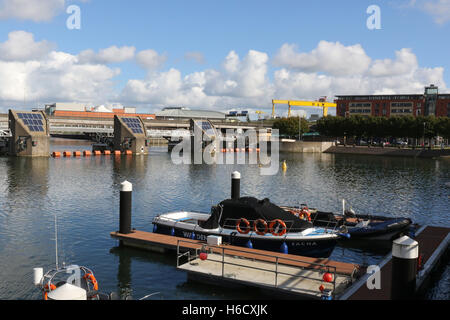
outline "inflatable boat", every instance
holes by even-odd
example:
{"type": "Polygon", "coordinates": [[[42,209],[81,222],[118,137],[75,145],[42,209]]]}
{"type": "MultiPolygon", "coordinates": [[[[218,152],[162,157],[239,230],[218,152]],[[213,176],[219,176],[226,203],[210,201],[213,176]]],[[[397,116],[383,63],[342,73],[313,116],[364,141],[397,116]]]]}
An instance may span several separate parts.
{"type": "Polygon", "coordinates": [[[183,211],[161,214],[153,219],[153,232],[191,239],[200,240],[206,240],[209,235],[222,236],[222,242],[233,245],[312,257],[326,258],[330,256],[340,237],[349,237],[349,233],[341,232],[334,228],[315,226],[309,221],[301,219],[272,203],[267,199],[261,200],[251,197],[243,197],[238,199],[228,199],[211,208],[211,213],[189,212],[183,211]]]}
{"type": "Polygon", "coordinates": [[[327,227],[334,226],[341,231],[350,234],[352,240],[364,239],[365,240],[380,240],[388,241],[393,239],[403,233],[408,231],[412,224],[412,219],[401,217],[394,218],[394,217],[356,214],[352,209],[344,211],[344,215],[341,215],[330,212],[325,212],[312,209],[308,209],[310,213],[310,218],[313,225],[317,227],[327,227]]]}

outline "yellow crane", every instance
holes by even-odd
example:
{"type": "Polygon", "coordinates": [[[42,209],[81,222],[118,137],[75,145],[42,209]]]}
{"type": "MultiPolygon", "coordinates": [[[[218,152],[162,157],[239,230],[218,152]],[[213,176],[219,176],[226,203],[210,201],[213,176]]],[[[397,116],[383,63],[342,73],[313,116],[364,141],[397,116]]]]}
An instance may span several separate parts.
{"type": "Polygon", "coordinates": [[[257,114],[258,114],[258,119],[261,119],[262,114],[266,114],[266,112],[262,111],[258,111],[260,110],[254,112],[257,114]]]}
{"type": "Polygon", "coordinates": [[[293,106],[308,107],[319,107],[323,109],[323,114],[325,118],[328,114],[328,108],[336,108],[337,105],[334,103],[326,102],[326,97],[322,97],[317,101],[307,101],[285,100],[272,100],[272,106],[273,104],[272,113],[272,118],[275,118],[275,105],[278,104],[286,104],[289,106],[288,113],[288,117],[291,117],[291,107],[293,106]]]}

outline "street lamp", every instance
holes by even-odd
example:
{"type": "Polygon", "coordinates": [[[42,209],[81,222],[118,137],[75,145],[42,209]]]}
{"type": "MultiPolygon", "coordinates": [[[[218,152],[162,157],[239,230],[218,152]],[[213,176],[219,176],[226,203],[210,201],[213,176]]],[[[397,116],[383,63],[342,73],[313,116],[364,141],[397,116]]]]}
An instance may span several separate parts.
{"type": "Polygon", "coordinates": [[[426,124],[424,121],[423,126],[424,124],[423,137],[423,148],[425,148],[425,128],[426,124]]]}

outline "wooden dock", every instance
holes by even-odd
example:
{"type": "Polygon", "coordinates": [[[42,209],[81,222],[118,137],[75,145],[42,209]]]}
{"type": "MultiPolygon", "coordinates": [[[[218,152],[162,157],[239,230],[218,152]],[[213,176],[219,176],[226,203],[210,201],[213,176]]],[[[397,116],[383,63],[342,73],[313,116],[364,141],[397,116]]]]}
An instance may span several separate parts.
{"type": "MultiPolygon", "coordinates": [[[[423,226],[417,231],[415,240],[419,243],[419,255],[421,258],[421,267],[418,271],[416,283],[416,292],[419,293],[425,291],[426,284],[432,271],[438,264],[441,257],[445,255],[450,242],[450,229],[446,228],[430,226],[423,226]]],[[[379,289],[369,289],[366,283],[370,275],[366,275],[353,285],[340,299],[345,300],[391,300],[392,274],[392,254],[389,254],[379,263],[381,288],[379,289]]]]}
{"type": "MultiPolygon", "coordinates": [[[[387,255],[378,265],[380,269],[381,288],[370,290],[366,284],[371,274],[366,273],[366,268],[356,264],[334,261],[327,259],[313,258],[262,250],[253,249],[225,244],[218,246],[207,246],[204,241],[194,240],[148,232],[134,230],[129,234],[122,234],[118,232],[111,232],[111,237],[119,241],[124,245],[159,252],[174,251],[181,252],[194,251],[198,252],[208,247],[208,260],[202,260],[194,254],[185,264],[177,264],[178,268],[187,272],[189,278],[200,281],[209,281],[213,280],[218,284],[235,284],[271,290],[283,294],[314,299],[319,298],[321,294],[318,290],[322,275],[330,270],[335,271],[335,298],[343,300],[391,300],[392,254],[387,255]]],[[[419,254],[421,262],[421,267],[417,275],[416,287],[418,292],[423,291],[426,286],[430,275],[447,251],[450,241],[450,228],[423,226],[417,231],[415,240],[419,243],[419,254]]],[[[327,290],[330,284],[326,284],[327,290]]]]}
{"type": "Polygon", "coordinates": [[[188,279],[200,282],[213,283],[217,285],[236,285],[266,291],[275,291],[279,296],[312,299],[319,299],[323,296],[319,288],[322,284],[325,289],[332,291],[333,295],[342,294],[360,275],[363,269],[358,265],[350,263],[339,262],[321,258],[313,258],[262,250],[253,249],[225,244],[218,246],[209,246],[203,241],[189,239],[141,231],[134,231],[129,234],[123,234],[116,232],[110,233],[111,237],[118,240],[124,245],[158,252],[177,251],[177,268],[187,272],[188,279]],[[325,283],[322,278],[325,273],[333,274],[333,283],[325,283]],[[200,251],[207,251],[209,257],[205,260],[199,259],[200,251]]]}
{"type": "MultiPolygon", "coordinates": [[[[260,259],[264,261],[274,263],[277,259],[282,262],[293,266],[314,268],[315,265],[323,265],[335,268],[337,273],[345,275],[358,275],[363,269],[359,265],[350,263],[339,262],[321,258],[313,258],[256,249],[234,246],[227,244],[223,244],[219,247],[223,249],[227,255],[239,256],[243,258],[252,259],[260,259]]],[[[131,234],[121,234],[118,232],[111,232],[111,237],[120,241],[125,245],[157,252],[176,251],[178,245],[183,249],[201,249],[205,242],[198,240],[192,240],[184,238],[154,233],[134,230],[131,234]]],[[[219,252],[217,249],[215,252],[219,252]]]]}

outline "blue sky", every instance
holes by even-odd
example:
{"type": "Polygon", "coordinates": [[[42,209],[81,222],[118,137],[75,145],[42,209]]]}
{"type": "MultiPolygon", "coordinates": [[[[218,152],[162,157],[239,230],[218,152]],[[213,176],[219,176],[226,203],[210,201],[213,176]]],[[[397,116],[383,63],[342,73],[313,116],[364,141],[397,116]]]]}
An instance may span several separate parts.
{"type": "MultiPolygon", "coordinates": [[[[148,110],[166,105],[183,104],[213,109],[229,109],[236,105],[245,105],[251,108],[268,108],[271,98],[294,99],[311,99],[321,92],[311,87],[322,87],[323,95],[331,96],[344,93],[417,92],[431,80],[445,90],[450,82],[450,44],[447,40],[450,23],[450,0],[363,1],[359,0],[337,1],[232,1],[206,1],[202,0],[182,1],[141,1],[97,0],[83,1],[41,0],[37,2],[36,16],[13,11],[20,10],[20,0],[0,0],[0,10],[10,10],[5,14],[0,14],[0,46],[8,41],[11,32],[22,31],[32,35],[34,43],[49,44],[48,52],[54,51],[78,57],[82,51],[91,50],[95,53],[114,46],[134,48],[133,56],[118,62],[91,60],[83,64],[83,70],[74,67],[80,62],[74,59],[70,74],[64,74],[64,70],[57,70],[58,77],[89,77],[89,72],[104,72],[104,77],[94,80],[82,81],[90,84],[89,93],[80,89],[80,101],[97,103],[117,102],[136,105],[148,110]],[[367,57],[371,60],[354,72],[345,72],[346,63],[350,69],[353,60],[339,60],[340,49],[344,58],[348,50],[354,52],[354,45],[362,49],[357,55],[367,57]],[[81,30],[70,30],[65,26],[69,15],[64,11],[71,3],[79,6],[81,13],[81,30]],[[381,30],[369,30],[365,23],[370,16],[366,11],[370,5],[378,5],[381,11],[381,30]],[[160,59],[149,68],[138,62],[138,53],[146,50],[153,50],[160,59]],[[370,68],[376,66],[396,70],[395,62],[401,62],[397,73],[383,71],[383,78],[370,68]],[[239,70],[222,69],[227,57],[239,63],[239,70]],[[332,44],[328,54],[315,52],[321,41],[332,44]],[[395,51],[410,49],[404,61],[400,61],[395,51]],[[326,66],[331,63],[342,66],[343,73],[326,66]],[[408,62],[417,72],[408,75],[408,62]],[[195,84],[184,78],[195,74],[195,84]],[[279,51],[286,43],[292,47],[285,47],[284,55],[279,51]],[[56,11],[46,16],[51,7],[56,11]],[[198,60],[186,58],[194,55],[198,60]],[[290,81],[293,88],[286,88],[290,81]],[[280,81],[281,73],[285,82],[280,81]]],[[[42,87],[42,74],[49,71],[41,67],[61,60],[41,55],[20,59],[20,63],[35,61],[41,64],[34,69],[18,68],[26,77],[16,87],[22,86],[32,101],[39,102],[55,100],[70,101],[78,99],[72,93],[63,91],[75,89],[68,84],[64,86],[48,83],[58,89],[53,91],[34,85],[37,77],[42,87]]],[[[23,94],[11,94],[12,87],[8,92],[0,90],[0,106],[19,103],[23,94]]],[[[10,68],[14,60],[5,48],[9,55],[4,59],[10,68]]],[[[0,85],[6,76],[0,72],[0,85]]]]}

